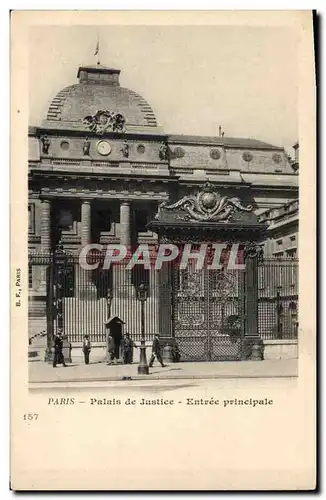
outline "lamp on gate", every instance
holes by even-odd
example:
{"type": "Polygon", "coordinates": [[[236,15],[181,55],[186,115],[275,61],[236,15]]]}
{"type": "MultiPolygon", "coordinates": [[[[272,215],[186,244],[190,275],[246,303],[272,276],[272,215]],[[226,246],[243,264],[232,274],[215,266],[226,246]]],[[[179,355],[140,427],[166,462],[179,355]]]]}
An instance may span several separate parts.
{"type": "Polygon", "coordinates": [[[142,282],[136,286],[136,298],[141,302],[145,302],[148,298],[148,286],[146,283],[142,282]]]}
{"type": "Polygon", "coordinates": [[[147,284],[143,282],[139,283],[141,284],[136,285],[136,296],[137,300],[141,302],[141,335],[140,358],[140,362],[138,368],[138,374],[149,374],[149,368],[147,362],[146,356],[145,335],[145,303],[148,298],[148,293],[149,289],[147,284]]]}

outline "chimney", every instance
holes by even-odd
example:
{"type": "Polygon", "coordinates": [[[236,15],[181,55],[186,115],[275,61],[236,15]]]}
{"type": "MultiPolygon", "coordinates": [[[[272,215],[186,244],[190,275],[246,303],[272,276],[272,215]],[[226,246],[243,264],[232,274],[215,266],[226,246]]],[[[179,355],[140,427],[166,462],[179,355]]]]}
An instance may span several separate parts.
{"type": "Polygon", "coordinates": [[[95,84],[99,84],[116,86],[120,86],[119,77],[121,70],[109,68],[98,64],[93,66],[80,66],[78,70],[77,77],[79,79],[79,83],[95,84]]]}

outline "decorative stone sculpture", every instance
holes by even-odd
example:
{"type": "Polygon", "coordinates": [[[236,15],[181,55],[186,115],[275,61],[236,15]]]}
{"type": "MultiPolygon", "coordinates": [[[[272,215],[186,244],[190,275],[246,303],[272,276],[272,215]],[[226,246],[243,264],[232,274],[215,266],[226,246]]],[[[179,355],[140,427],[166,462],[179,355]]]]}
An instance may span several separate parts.
{"type": "Polygon", "coordinates": [[[169,159],[169,155],[168,148],[166,144],[162,144],[159,150],[159,157],[161,161],[167,161],[169,159]]]}
{"type": "Polygon", "coordinates": [[[127,158],[129,157],[129,145],[126,140],[125,140],[121,149],[121,151],[124,157],[127,158]]]}
{"type": "Polygon", "coordinates": [[[264,253],[262,247],[254,242],[250,242],[246,245],[245,246],[244,251],[244,255],[245,259],[248,258],[253,258],[257,257],[258,261],[264,260],[263,259],[264,253]]]}
{"type": "Polygon", "coordinates": [[[85,156],[89,156],[90,150],[90,146],[91,144],[87,136],[84,141],[83,148],[83,153],[85,156]]]}
{"type": "Polygon", "coordinates": [[[84,126],[92,132],[99,134],[102,134],[107,131],[118,132],[125,132],[125,118],[121,113],[117,113],[112,111],[105,110],[100,110],[93,116],[89,115],[84,118],[83,121],[84,126]]]}
{"type": "Polygon", "coordinates": [[[49,149],[51,142],[49,138],[48,139],[47,135],[46,135],[41,138],[42,148],[42,153],[47,155],[48,153],[49,155],[49,149]]]}

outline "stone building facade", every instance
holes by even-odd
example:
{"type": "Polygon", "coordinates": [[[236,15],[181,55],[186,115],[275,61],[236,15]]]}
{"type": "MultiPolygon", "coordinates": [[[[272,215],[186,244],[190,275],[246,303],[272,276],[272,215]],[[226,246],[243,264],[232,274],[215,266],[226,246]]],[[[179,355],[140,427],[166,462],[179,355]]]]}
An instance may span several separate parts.
{"type": "MultiPolygon", "coordinates": [[[[243,203],[253,203],[255,213],[270,221],[268,240],[265,245],[271,255],[275,255],[279,239],[292,238],[295,233],[292,218],[280,229],[278,212],[287,210],[289,217],[298,203],[298,174],[283,148],[252,139],[226,137],[222,134],[217,137],[170,135],[159,126],[152,108],[140,94],[120,85],[120,70],[97,65],[79,67],[77,75],[77,82],[59,91],[50,104],[46,117],[40,126],[29,126],[29,167],[28,242],[30,255],[52,253],[59,241],[68,253],[78,255],[82,247],[90,243],[108,244],[119,243],[132,247],[145,242],[155,248],[158,236],[146,226],[154,218],[160,204],[172,197],[181,197],[195,192],[207,182],[241,199],[243,203]]],[[[46,326],[46,275],[44,266],[29,264],[30,311],[30,332],[35,333],[46,326]]],[[[78,296],[76,275],[72,295],[78,296]]]]}
{"type": "Polygon", "coordinates": [[[276,208],[269,209],[260,215],[260,221],[268,223],[267,237],[264,243],[264,254],[269,257],[284,258],[298,258],[299,228],[299,200],[297,199],[291,201],[276,208]]]}

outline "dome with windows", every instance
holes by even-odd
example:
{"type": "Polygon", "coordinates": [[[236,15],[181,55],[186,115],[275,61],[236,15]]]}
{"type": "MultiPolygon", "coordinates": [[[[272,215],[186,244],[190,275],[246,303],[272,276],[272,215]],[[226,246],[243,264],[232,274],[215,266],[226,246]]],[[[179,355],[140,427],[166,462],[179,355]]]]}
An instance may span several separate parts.
{"type": "Polygon", "coordinates": [[[106,123],[113,124],[113,129],[108,126],[108,131],[124,131],[141,130],[151,132],[157,131],[158,128],[156,118],[152,109],[146,100],[139,94],[129,89],[120,86],[119,78],[120,70],[110,68],[100,65],[79,67],[77,76],[79,83],[65,87],[54,97],[49,107],[46,118],[43,124],[49,128],[87,130],[96,131],[97,126],[104,128],[106,123]],[[113,123],[117,123],[116,128],[113,123]]]}

